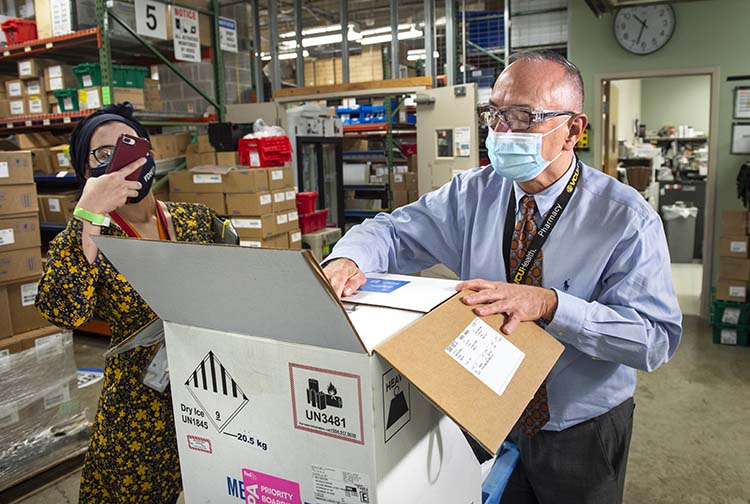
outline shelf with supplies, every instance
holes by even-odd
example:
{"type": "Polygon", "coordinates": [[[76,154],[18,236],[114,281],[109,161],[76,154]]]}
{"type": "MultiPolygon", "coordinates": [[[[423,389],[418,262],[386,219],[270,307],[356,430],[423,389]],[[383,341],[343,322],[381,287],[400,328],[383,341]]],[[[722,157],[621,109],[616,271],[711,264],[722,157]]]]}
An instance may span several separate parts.
{"type": "MultiPolygon", "coordinates": [[[[45,114],[23,115],[0,118],[0,133],[10,134],[37,131],[46,131],[52,129],[70,129],[95,110],[83,110],[72,112],[66,112],[55,114],[45,114]]],[[[150,111],[137,111],[133,114],[145,127],[186,126],[203,126],[214,120],[215,116],[203,117],[197,117],[193,115],[167,114],[150,111]]]]}
{"type": "Polygon", "coordinates": [[[708,137],[647,137],[643,139],[648,142],[671,142],[675,141],[682,142],[704,142],[708,141],[708,137]]]}
{"type": "Polygon", "coordinates": [[[36,56],[43,53],[47,56],[60,60],[64,60],[67,55],[71,61],[80,62],[81,58],[80,49],[80,45],[88,44],[101,46],[100,32],[98,28],[91,28],[63,35],[48,38],[31,40],[21,43],[8,46],[4,48],[0,49],[0,62],[36,56]]]}
{"type": "Polygon", "coordinates": [[[350,218],[362,218],[373,217],[380,213],[389,212],[389,209],[373,209],[371,210],[344,210],[345,217],[350,218]]]}
{"type": "Polygon", "coordinates": [[[58,233],[64,230],[67,224],[59,223],[40,222],[39,225],[40,231],[45,232],[58,233]]]}
{"type": "Polygon", "coordinates": [[[387,184],[346,184],[343,186],[344,190],[361,191],[385,191],[389,188],[387,184]]]}

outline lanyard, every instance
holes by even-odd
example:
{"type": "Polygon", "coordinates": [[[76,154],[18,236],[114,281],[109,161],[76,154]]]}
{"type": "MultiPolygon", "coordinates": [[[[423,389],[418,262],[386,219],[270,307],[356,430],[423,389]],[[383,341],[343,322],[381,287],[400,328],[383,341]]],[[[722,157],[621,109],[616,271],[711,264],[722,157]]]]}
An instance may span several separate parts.
{"type": "MultiPolygon", "coordinates": [[[[156,204],[156,215],[158,220],[159,236],[161,240],[170,240],[169,227],[165,214],[158,201],[156,204]]],[[[130,238],[140,238],[140,236],[135,229],[122,218],[115,210],[109,213],[111,218],[130,238]]]]}
{"type": "Polygon", "coordinates": [[[516,222],[515,193],[513,186],[511,186],[511,192],[506,215],[503,242],[503,248],[506,274],[506,278],[509,283],[521,284],[524,280],[539,251],[552,231],[570,200],[582,177],[581,161],[577,161],[575,169],[563,191],[556,199],[552,208],[545,217],[542,225],[532,239],[531,243],[522,261],[512,276],[510,270],[510,249],[512,237],[516,222]]]}

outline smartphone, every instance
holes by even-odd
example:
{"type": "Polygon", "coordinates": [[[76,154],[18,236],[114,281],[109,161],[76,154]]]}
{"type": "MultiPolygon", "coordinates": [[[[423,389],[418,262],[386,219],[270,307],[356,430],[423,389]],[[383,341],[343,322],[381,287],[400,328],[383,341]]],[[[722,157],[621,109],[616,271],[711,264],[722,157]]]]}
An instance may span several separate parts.
{"type": "MultiPolygon", "coordinates": [[[[146,158],[150,151],[151,146],[148,140],[135,136],[124,134],[118,138],[115,148],[107,168],[106,173],[116,172],[135,161],[141,158],[146,158]]],[[[137,170],[126,177],[127,180],[138,181],[141,172],[137,170]]]]}

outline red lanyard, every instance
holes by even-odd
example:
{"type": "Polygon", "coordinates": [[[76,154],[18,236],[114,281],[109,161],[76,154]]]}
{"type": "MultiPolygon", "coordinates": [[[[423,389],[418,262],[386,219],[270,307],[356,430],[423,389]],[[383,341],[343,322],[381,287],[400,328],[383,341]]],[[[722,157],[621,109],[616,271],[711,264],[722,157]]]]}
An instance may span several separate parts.
{"type": "MultiPolygon", "coordinates": [[[[163,210],[158,202],[156,202],[156,214],[158,223],[159,237],[162,240],[169,240],[170,236],[169,234],[167,220],[163,210]]],[[[138,232],[120,216],[116,211],[112,211],[109,215],[114,222],[131,238],[141,238],[138,232]]]]}

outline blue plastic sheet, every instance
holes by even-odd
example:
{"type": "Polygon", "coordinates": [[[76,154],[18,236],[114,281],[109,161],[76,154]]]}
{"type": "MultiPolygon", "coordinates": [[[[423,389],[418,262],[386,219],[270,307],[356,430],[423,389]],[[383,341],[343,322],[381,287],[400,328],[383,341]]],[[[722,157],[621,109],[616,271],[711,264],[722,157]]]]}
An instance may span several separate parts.
{"type": "Polygon", "coordinates": [[[513,443],[505,440],[499,449],[492,467],[489,473],[482,484],[482,504],[499,504],[501,498],[504,490],[515,467],[519,458],[519,451],[517,446],[513,443]]]}

